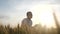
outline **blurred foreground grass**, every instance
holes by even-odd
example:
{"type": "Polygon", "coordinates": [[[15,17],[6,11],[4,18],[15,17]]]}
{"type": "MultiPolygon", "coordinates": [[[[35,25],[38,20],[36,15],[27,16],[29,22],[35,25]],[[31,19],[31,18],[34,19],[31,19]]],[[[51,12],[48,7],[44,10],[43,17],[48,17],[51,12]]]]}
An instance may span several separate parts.
{"type": "Polygon", "coordinates": [[[6,26],[0,25],[0,34],[57,34],[57,29],[52,27],[50,28],[46,28],[46,26],[43,27],[39,24],[34,25],[36,26],[30,27],[20,27],[18,23],[17,27],[12,28],[12,27],[9,26],[11,25],[6,26]]]}

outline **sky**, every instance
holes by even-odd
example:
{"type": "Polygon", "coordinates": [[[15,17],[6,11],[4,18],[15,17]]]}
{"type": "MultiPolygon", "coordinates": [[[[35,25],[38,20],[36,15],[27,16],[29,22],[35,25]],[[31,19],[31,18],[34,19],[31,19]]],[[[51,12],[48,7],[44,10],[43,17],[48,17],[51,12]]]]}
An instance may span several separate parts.
{"type": "MultiPolygon", "coordinates": [[[[50,7],[53,7],[54,10],[55,10],[56,12],[59,12],[57,14],[60,13],[60,0],[0,0],[0,22],[1,24],[7,25],[7,24],[10,24],[11,26],[14,26],[17,25],[19,23],[20,24],[21,22],[26,17],[26,13],[27,11],[32,11],[33,14],[33,18],[32,19],[33,22],[37,22],[37,23],[33,23],[33,24],[38,24],[40,21],[41,18],[40,18],[41,16],[39,17],[40,13],[39,11],[43,12],[41,8],[43,7],[44,8],[44,7],[47,8],[47,9],[44,9],[44,10],[49,11],[49,9],[52,11],[53,11],[52,8],[50,8],[50,7]],[[37,11],[37,9],[39,8],[39,10],[37,11]],[[41,8],[38,7],[41,7],[41,8]],[[47,6],[49,6],[47,7],[47,6]],[[49,9],[48,8],[49,7],[49,9]],[[41,9],[41,10],[40,9],[41,9]],[[47,9],[48,9],[48,10],[47,9]],[[37,18],[38,17],[38,18],[37,18]]],[[[60,15],[57,15],[59,20],[60,15]]],[[[42,16],[45,17],[45,16],[42,16]]],[[[49,14],[49,13],[48,13],[49,14]]],[[[44,14],[43,14],[44,15],[44,14]]],[[[44,20],[44,19],[43,19],[44,20]]],[[[48,19],[47,20],[48,20],[48,19]]]]}

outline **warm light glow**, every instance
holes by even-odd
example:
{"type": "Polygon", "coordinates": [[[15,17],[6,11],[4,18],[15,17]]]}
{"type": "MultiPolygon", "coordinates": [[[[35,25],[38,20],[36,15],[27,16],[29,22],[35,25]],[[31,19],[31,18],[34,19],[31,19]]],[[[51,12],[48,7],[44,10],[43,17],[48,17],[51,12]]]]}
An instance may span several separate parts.
{"type": "Polygon", "coordinates": [[[48,28],[53,27],[55,27],[55,25],[52,13],[53,12],[52,7],[53,6],[46,4],[48,5],[40,4],[42,5],[37,5],[32,8],[31,10],[33,13],[33,19],[32,19],[34,23],[32,24],[40,24],[38,23],[42,24],[42,26],[46,25],[48,28]]]}

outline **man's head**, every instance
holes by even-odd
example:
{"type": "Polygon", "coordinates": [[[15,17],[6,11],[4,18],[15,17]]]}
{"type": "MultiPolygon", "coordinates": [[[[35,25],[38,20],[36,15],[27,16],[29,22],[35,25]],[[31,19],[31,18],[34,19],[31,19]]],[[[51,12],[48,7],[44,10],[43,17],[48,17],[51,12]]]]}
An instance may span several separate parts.
{"type": "Polygon", "coordinates": [[[31,19],[32,17],[32,12],[28,11],[30,12],[27,12],[27,18],[31,19]]]}

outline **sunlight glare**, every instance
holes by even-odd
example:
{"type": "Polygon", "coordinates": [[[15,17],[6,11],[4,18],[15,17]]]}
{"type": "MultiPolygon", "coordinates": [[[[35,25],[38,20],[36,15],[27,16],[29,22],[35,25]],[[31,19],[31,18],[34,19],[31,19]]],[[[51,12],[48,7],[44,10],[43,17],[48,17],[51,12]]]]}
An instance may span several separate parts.
{"type": "Polygon", "coordinates": [[[52,13],[53,12],[52,7],[53,6],[46,4],[48,5],[41,4],[43,5],[37,5],[33,7],[31,11],[33,12],[33,16],[34,15],[32,20],[35,21],[34,24],[39,24],[37,22],[41,23],[43,27],[45,25],[48,27],[55,27],[55,26],[52,13]]]}

